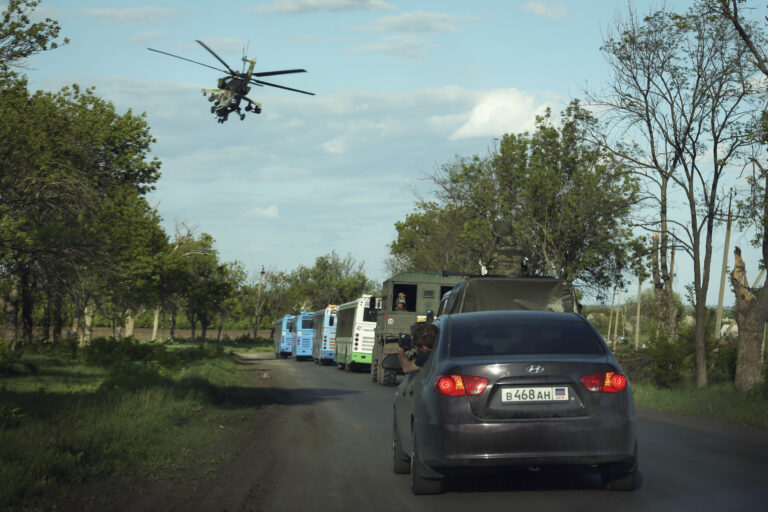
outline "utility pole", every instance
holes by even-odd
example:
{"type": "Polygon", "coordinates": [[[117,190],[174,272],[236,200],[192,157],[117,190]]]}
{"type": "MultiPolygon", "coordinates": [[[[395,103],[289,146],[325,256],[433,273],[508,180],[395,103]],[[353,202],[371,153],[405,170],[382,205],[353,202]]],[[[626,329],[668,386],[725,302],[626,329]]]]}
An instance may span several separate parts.
{"type": "Polygon", "coordinates": [[[727,224],[726,228],[725,243],[723,251],[723,259],[721,276],[719,294],[718,305],[716,314],[714,338],[715,340],[719,340],[722,323],[722,318],[724,294],[726,281],[728,255],[729,249],[729,243],[732,221],[731,200],[729,197],[729,207],[727,224]]]}
{"type": "Polygon", "coordinates": [[[641,303],[642,281],[642,277],[638,275],[638,289],[636,311],[635,339],[635,348],[637,351],[640,347],[639,337],[640,335],[640,323],[641,303]]]}
{"type": "Polygon", "coordinates": [[[616,318],[614,326],[613,341],[613,350],[616,350],[617,343],[618,327],[620,315],[622,287],[619,287],[618,294],[616,313],[616,318]]]}
{"type": "Polygon", "coordinates": [[[258,289],[257,290],[257,297],[255,305],[254,316],[255,314],[253,333],[254,343],[257,339],[258,335],[258,328],[259,318],[261,307],[261,296],[263,280],[265,273],[264,267],[262,266],[260,273],[258,289]]]}
{"type": "Polygon", "coordinates": [[[606,337],[607,341],[610,342],[611,330],[612,332],[613,313],[615,305],[616,295],[616,288],[614,287],[611,307],[609,311],[609,322],[608,329],[606,337]]]}

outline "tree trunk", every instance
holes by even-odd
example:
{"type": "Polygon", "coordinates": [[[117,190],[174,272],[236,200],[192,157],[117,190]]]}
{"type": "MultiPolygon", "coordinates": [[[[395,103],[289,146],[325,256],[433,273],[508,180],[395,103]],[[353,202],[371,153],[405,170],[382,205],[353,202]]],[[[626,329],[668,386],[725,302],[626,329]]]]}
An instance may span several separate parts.
{"type": "Polygon", "coordinates": [[[653,238],[652,261],[652,276],[654,285],[654,289],[661,318],[661,325],[662,333],[668,343],[673,343],[675,339],[677,327],[677,309],[671,284],[672,280],[666,265],[666,243],[662,243],[659,248],[659,235],[655,234],[653,238]]]}
{"type": "Polygon", "coordinates": [[[61,294],[57,291],[53,291],[51,299],[51,320],[52,324],[51,335],[51,343],[55,344],[60,343],[63,329],[63,302],[61,294]]]}
{"type": "Polygon", "coordinates": [[[21,274],[21,300],[22,334],[23,343],[28,345],[32,343],[33,337],[33,299],[31,285],[29,277],[29,271],[25,268],[21,274]]]}
{"type": "Polygon", "coordinates": [[[177,313],[177,309],[175,308],[174,307],[171,311],[169,330],[169,337],[170,341],[174,341],[175,335],[176,317],[177,313]]]}
{"type": "Polygon", "coordinates": [[[765,286],[761,287],[758,297],[749,286],[747,279],[745,265],[741,255],[740,247],[734,249],[735,265],[731,275],[731,281],[736,297],[736,321],[738,328],[738,338],[735,383],[736,388],[742,391],[749,391],[761,383],[762,341],[765,323],[768,318],[768,293],[765,286]]]}
{"type": "Polygon", "coordinates": [[[125,318],[125,337],[132,337],[134,333],[135,319],[134,315],[128,314],[125,318]]]}
{"type": "Polygon", "coordinates": [[[21,286],[20,276],[16,273],[14,273],[10,292],[8,300],[6,303],[6,322],[13,333],[13,338],[11,341],[11,349],[14,351],[20,342],[21,336],[18,319],[19,307],[19,301],[21,286]]]}
{"type": "Polygon", "coordinates": [[[159,324],[160,309],[161,310],[160,306],[157,306],[154,311],[154,320],[153,325],[152,338],[153,340],[157,340],[157,336],[159,324]]]}

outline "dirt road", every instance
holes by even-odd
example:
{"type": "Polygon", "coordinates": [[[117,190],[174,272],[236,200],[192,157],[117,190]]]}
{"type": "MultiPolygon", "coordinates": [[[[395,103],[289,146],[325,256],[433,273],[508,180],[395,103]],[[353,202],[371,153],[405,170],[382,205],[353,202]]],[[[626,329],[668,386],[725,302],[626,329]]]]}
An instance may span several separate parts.
{"type": "Polygon", "coordinates": [[[632,493],[603,491],[594,475],[519,474],[452,481],[446,495],[417,497],[410,493],[407,475],[394,475],[391,470],[391,422],[393,389],[374,385],[367,374],[355,374],[306,362],[273,359],[264,353],[244,365],[252,378],[253,392],[238,422],[220,426],[225,433],[222,443],[195,454],[190,463],[168,479],[145,481],[110,480],[85,486],[63,509],[102,511],[354,511],[445,511],[533,509],[538,510],[675,510],[742,510],[763,508],[767,500],[764,463],[768,458],[768,435],[764,432],[647,411],[639,411],[640,468],[643,475],[643,487],[632,493]]]}

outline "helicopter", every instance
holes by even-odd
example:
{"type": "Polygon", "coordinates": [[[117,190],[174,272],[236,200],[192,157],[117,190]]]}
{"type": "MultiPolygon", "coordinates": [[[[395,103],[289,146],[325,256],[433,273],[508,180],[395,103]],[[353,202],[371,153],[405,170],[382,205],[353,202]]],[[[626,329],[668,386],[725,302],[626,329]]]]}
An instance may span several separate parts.
{"type": "Polygon", "coordinates": [[[215,57],[226,69],[226,71],[209,65],[156,49],[148,48],[148,50],[170,56],[216,70],[228,75],[219,79],[215,89],[202,88],[203,96],[208,96],[208,100],[213,103],[210,111],[217,116],[218,123],[224,123],[228,118],[229,114],[234,113],[244,120],[246,116],[245,112],[261,113],[261,104],[254,101],[246,96],[251,89],[251,85],[276,87],[282,89],[314,96],[314,93],[287,87],[254,78],[277,75],[306,72],[306,69],[294,69],[259,72],[254,72],[256,57],[249,59],[243,58],[243,72],[236,72],[210,48],[200,40],[195,41],[215,57]],[[247,103],[243,112],[240,105],[243,100],[247,103]],[[247,72],[245,68],[246,62],[248,66],[247,72]]]}

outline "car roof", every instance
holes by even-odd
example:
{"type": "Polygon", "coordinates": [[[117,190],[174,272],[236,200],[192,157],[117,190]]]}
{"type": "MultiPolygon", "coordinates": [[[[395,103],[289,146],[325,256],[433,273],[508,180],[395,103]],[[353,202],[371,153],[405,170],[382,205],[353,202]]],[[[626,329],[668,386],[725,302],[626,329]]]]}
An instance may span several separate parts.
{"type": "Polygon", "coordinates": [[[449,320],[455,324],[478,322],[487,322],[498,321],[507,319],[510,320],[529,321],[542,320],[558,322],[559,321],[585,321],[583,316],[576,313],[569,312],[536,311],[530,310],[497,310],[493,311],[485,311],[458,313],[446,315],[439,318],[449,320]]]}

